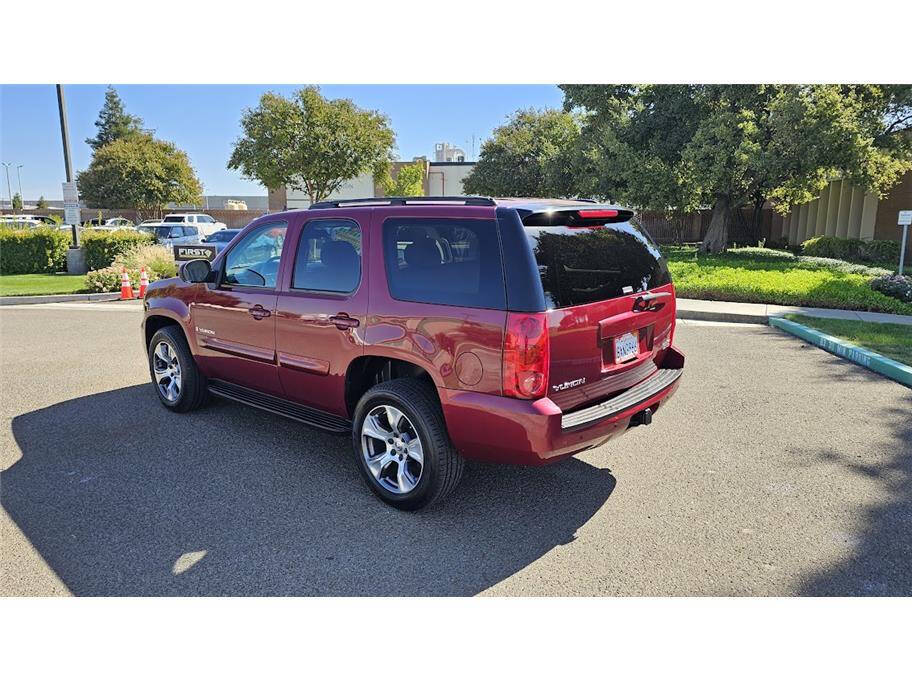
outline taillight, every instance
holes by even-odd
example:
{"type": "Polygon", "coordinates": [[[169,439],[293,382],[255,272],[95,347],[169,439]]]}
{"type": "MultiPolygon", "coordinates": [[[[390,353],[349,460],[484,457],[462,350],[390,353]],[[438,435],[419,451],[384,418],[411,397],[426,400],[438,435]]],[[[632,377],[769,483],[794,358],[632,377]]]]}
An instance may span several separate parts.
{"type": "Polygon", "coordinates": [[[503,360],[503,392],[505,396],[527,399],[539,398],[546,394],[547,389],[550,354],[546,314],[542,313],[508,313],[504,343],[503,360]]]}

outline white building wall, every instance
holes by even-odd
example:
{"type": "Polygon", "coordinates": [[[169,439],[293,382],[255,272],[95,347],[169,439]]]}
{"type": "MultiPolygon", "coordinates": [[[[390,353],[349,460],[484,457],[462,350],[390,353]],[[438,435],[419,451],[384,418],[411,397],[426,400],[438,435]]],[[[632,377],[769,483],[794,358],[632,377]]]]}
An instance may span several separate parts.
{"type": "Polygon", "coordinates": [[[475,164],[471,163],[449,164],[439,164],[431,163],[428,176],[428,196],[462,196],[466,194],[463,188],[463,180],[469,175],[475,164]]]}

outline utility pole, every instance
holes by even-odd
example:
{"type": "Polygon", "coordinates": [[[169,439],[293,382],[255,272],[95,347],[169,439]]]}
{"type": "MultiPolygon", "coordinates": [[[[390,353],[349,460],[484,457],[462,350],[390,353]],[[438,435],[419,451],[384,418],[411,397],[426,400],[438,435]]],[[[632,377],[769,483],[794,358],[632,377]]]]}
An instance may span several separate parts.
{"type": "Polygon", "coordinates": [[[10,203],[10,208],[12,211],[12,198],[10,181],[9,174],[9,167],[13,164],[6,162],[2,162],[2,164],[6,170],[6,176],[8,188],[8,195],[10,203]]]}
{"type": "MultiPolygon", "coordinates": [[[[61,129],[64,157],[66,177],[67,184],[73,182],[73,178],[69,139],[66,109],[63,86],[57,83],[56,88],[61,129]]],[[[72,226],[72,238],[73,248],[78,248],[78,244],[77,219],[72,226]]]]}
{"type": "Polygon", "coordinates": [[[24,165],[20,163],[17,167],[17,177],[19,189],[19,193],[20,199],[23,203],[23,209],[24,207],[24,198],[22,193],[21,178],[20,170],[24,165]]]}

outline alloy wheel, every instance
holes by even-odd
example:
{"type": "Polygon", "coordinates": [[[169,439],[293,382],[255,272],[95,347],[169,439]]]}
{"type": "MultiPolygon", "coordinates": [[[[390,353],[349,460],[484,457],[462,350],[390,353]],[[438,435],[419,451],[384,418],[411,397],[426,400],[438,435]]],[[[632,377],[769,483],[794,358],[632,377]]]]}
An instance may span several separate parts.
{"type": "Polygon", "coordinates": [[[169,402],[176,402],[180,397],[182,383],[181,378],[181,368],[179,359],[173,347],[168,342],[162,341],[156,346],[153,356],[153,371],[158,389],[162,396],[169,402]]]}
{"type": "Polygon", "coordinates": [[[413,490],[418,484],[422,475],[424,454],[422,444],[416,428],[402,411],[390,405],[381,405],[371,409],[363,421],[361,431],[362,453],[368,468],[376,481],[388,491],[398,494],[404,494],[413,490]]]}

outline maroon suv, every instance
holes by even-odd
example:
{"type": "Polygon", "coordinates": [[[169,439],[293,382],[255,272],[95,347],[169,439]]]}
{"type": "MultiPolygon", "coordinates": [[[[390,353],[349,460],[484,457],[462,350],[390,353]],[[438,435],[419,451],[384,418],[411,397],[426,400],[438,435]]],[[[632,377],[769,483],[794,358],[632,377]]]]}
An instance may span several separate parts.
{"type": "Polygon", "coordinates": [[[370,489],[386,502],[402,509],[418,509],[450,494],[461,476],[464,457],[522,464],[551,463],[603,442],[637,424],[649,424],[655,411],[676,390],[685,358],[672,344],[675,325],[675,295],[665,260],[627,209],[583,201],[420,197],[321,202],[307,209],[266,215],[245,227],[213,261],[191,261],[181,266],[180,277],[152,283],[144,300],[143,339],[158,397],[167,408],[182,413],[200,406],[212,393],[337,433],[351,433],[356,461],[370,489]]]}

